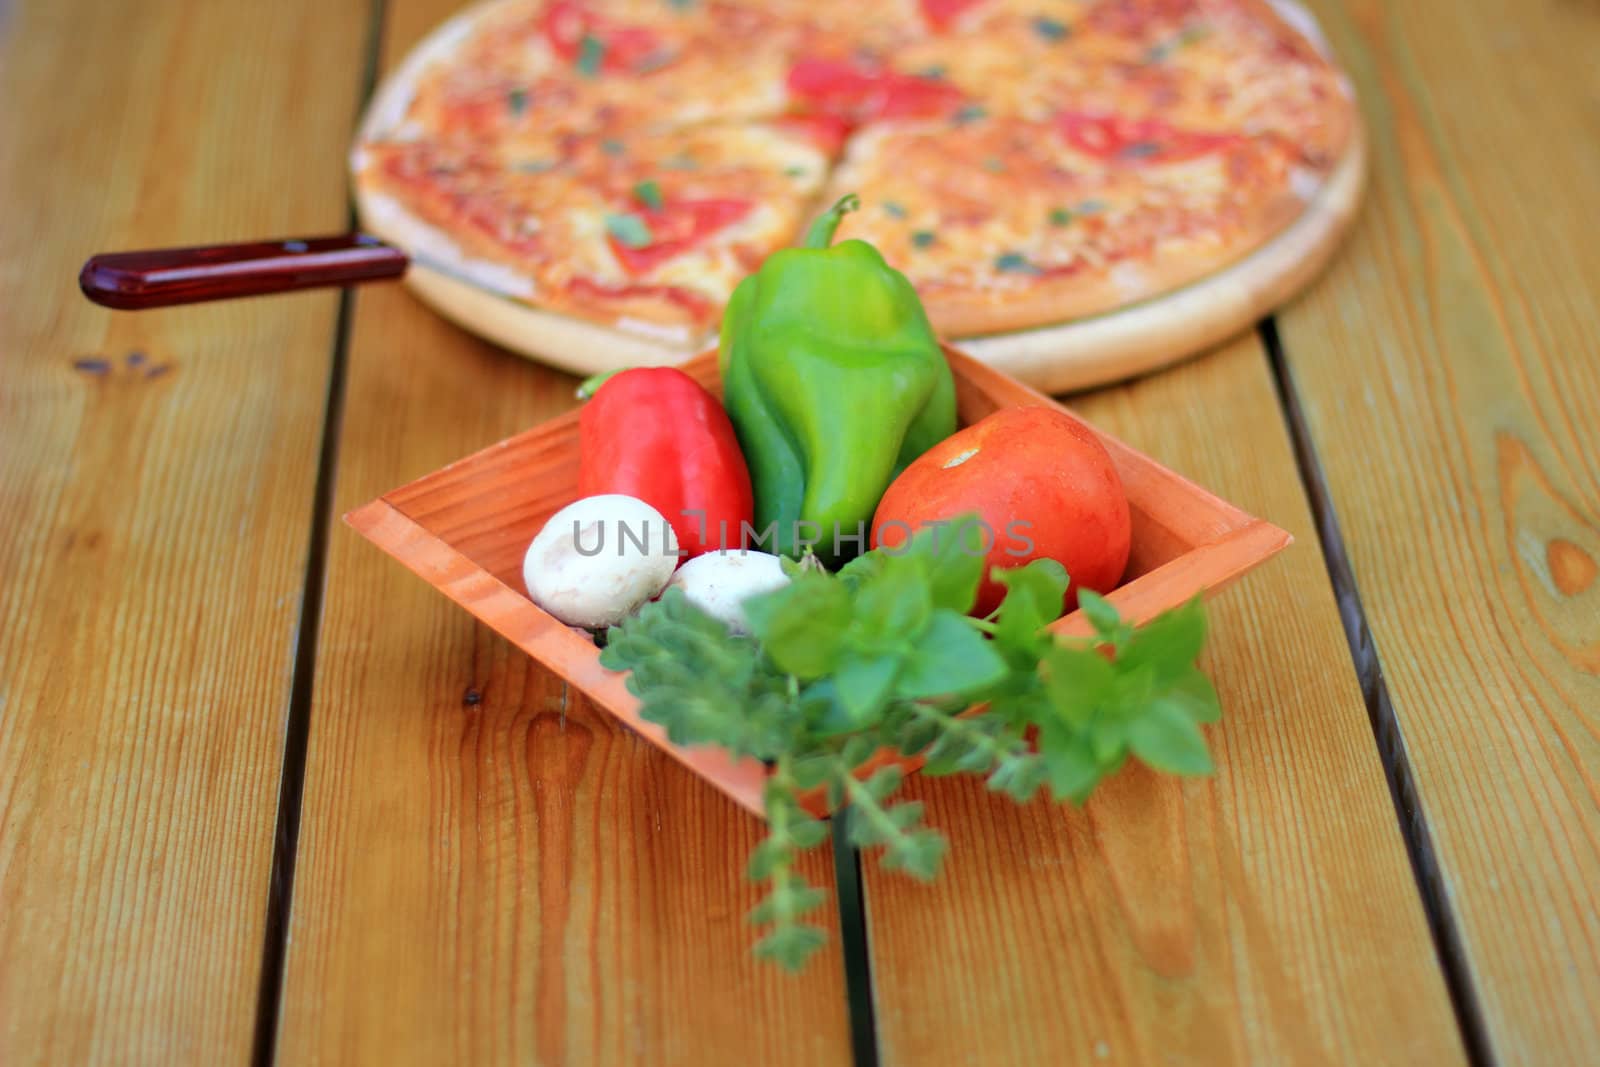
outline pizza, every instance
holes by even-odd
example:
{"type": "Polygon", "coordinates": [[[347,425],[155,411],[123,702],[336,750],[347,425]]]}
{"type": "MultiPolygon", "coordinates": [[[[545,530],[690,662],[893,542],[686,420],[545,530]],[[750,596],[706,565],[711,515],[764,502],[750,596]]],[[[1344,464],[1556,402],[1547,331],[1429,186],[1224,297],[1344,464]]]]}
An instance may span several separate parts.
{"type": "Polygon", "coordinates": [[[410,61],[366,126],[353,160],[359,198],[374,230],[547,310],[691,345],[712,334],[734,286],[772,251],[793,243],[814,214],[843,193],[858,193],[863,208],[846,219],[840,236],[868,239],[915,284],[937,329],[957,338],[1036,328],[1101,314],[1176,289],[1235,262],[1296,220],[1350,149],[1356,120],[1351,91],[1299,9],[1267,0],[493,0],[447,23],[410,61]]]}

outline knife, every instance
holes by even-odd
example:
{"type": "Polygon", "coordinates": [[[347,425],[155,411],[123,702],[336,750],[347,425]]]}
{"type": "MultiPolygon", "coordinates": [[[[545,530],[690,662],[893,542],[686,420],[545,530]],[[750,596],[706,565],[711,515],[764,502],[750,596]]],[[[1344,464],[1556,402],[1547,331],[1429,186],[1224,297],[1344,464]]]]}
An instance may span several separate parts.
{"type": "Polygon", "coordinates": [[[85,262],[78,280],[85,297],[97,304],[123,310],[138,310],[334,286],[398,279],[414,263],[511,300],[523,300],[519,295],[495,289],[485,278],[465,278],[457,271],[422,257],[414,257],[372,235],[358,233],[326,236],[98,254],[85,262]]]}

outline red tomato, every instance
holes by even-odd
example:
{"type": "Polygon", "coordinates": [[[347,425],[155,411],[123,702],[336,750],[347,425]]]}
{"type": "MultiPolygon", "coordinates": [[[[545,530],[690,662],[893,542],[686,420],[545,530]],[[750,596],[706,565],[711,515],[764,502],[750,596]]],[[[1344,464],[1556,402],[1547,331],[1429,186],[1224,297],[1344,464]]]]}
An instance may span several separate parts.
{"type": "MultiPolygon", "coordinates": [[[[878,505],[873,524],[873,545],[899,546],[913,529],[976,512],[993,534],[986,534],[988,569],[1017,567],[1039,557],[1061,562],[1072,581],[1064,608],[1075,607],[1077,587],[1105,593],[1117,585],[1128,562],[1131,538],[1130,510],[1122,483],[1104,446],[1087,428],[1057,409],[1042,406],[1005,408],[939,443],[912,463],[891,485],[878,505]]],[[[986,615],[1000,604],[1005,590],[986,573],[973,615],[986,615]]]]}

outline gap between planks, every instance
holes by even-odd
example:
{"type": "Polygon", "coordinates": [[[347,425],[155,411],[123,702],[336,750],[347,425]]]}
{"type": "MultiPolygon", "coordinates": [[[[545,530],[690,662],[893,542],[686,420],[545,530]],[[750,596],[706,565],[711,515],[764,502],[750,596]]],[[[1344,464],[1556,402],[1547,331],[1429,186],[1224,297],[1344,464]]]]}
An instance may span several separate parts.
{"type": "Polygon", "coordinates": [[[879,1057],[866,908],[861,877],[861,850],[849,843],[848,828],[853,809],[848,806],[839,810],[830,821],[834,866],[834,904],[837,910],[849,1014],[850,1038],[854,1067],[879,1067],[879,1057]]]}
{"type": "MultiPolygon", "coordinates": [[[[285,723],[272,858],[266,902],[261,970],[251,1060],[253,1067],[268,1067],[275,1062],[290,911],[292,903],[309,735],[310,712],[323,601],[324,583],[347,380],[349,342],[354,316],[355,290],[346,287],[341,293],[334,333],[314,496],[288,709],[285,723]]],[[[387,0],[370,0],[357,94],[361,116],[376,84],[387,0]]],[[[347,228],[353,233],[359,227],[352,207],[347,209],[347,228]]]]}
{"type": "Polygon", "coordinates": [[[1396,814],[1456,1020],[1471,1065],[1485,1067],[1493,1064],[1486,1024],[1470,972],[1458,922],[1448,900],[1431,832],[1420,808],[1415,780],[1344,541],[1335,506],[1309,431],[1274,318],[1269,316],[1257,326],[1293,449],[1297,470],[1312,512],[1322,552],[1396,814]]]}

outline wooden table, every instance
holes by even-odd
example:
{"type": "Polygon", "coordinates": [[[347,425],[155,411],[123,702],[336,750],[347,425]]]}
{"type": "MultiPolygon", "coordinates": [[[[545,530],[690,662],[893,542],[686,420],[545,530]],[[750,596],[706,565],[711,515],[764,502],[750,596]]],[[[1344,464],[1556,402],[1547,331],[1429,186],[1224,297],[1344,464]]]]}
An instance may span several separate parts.
{"type": "Polygon", "coordinates": [[[1080,410],[1166,462],[1297,534],[1297,546],[1216,601],[1208,661],[1228,714],[1211,735],[1220,773],[1183,784],[1125,772],[1081,811],[1010,803],[950,779],[914,784],[953,846],[945,877],[931,889],[821,856],[810,875],[844,887],[833,946],[798,979],[751,962],[741,864],[757,823],[630,736],[336,521],[346,508],[573,404],[572,382],[458,333],[396,288],[299,295],[128,316],[89,307],[72,288],[80,260],[99,249],[339,230],[348,225],[342,155],[371,73],[401,55],[454,1],[21,0],[0,7],[0,682],[0,1064],[487,1063],[1038,1064],[1154,1062],[1592,1064],[1600,1060],[1600,246],[1593,233],[1600,202],[1600,6],[1580,0],[1321,0],[1314,4],[1361,90],[1376,161],[1360,228],[1324,282],[1258,331],[1174,372],[1079,398],[1080,410]]]}

